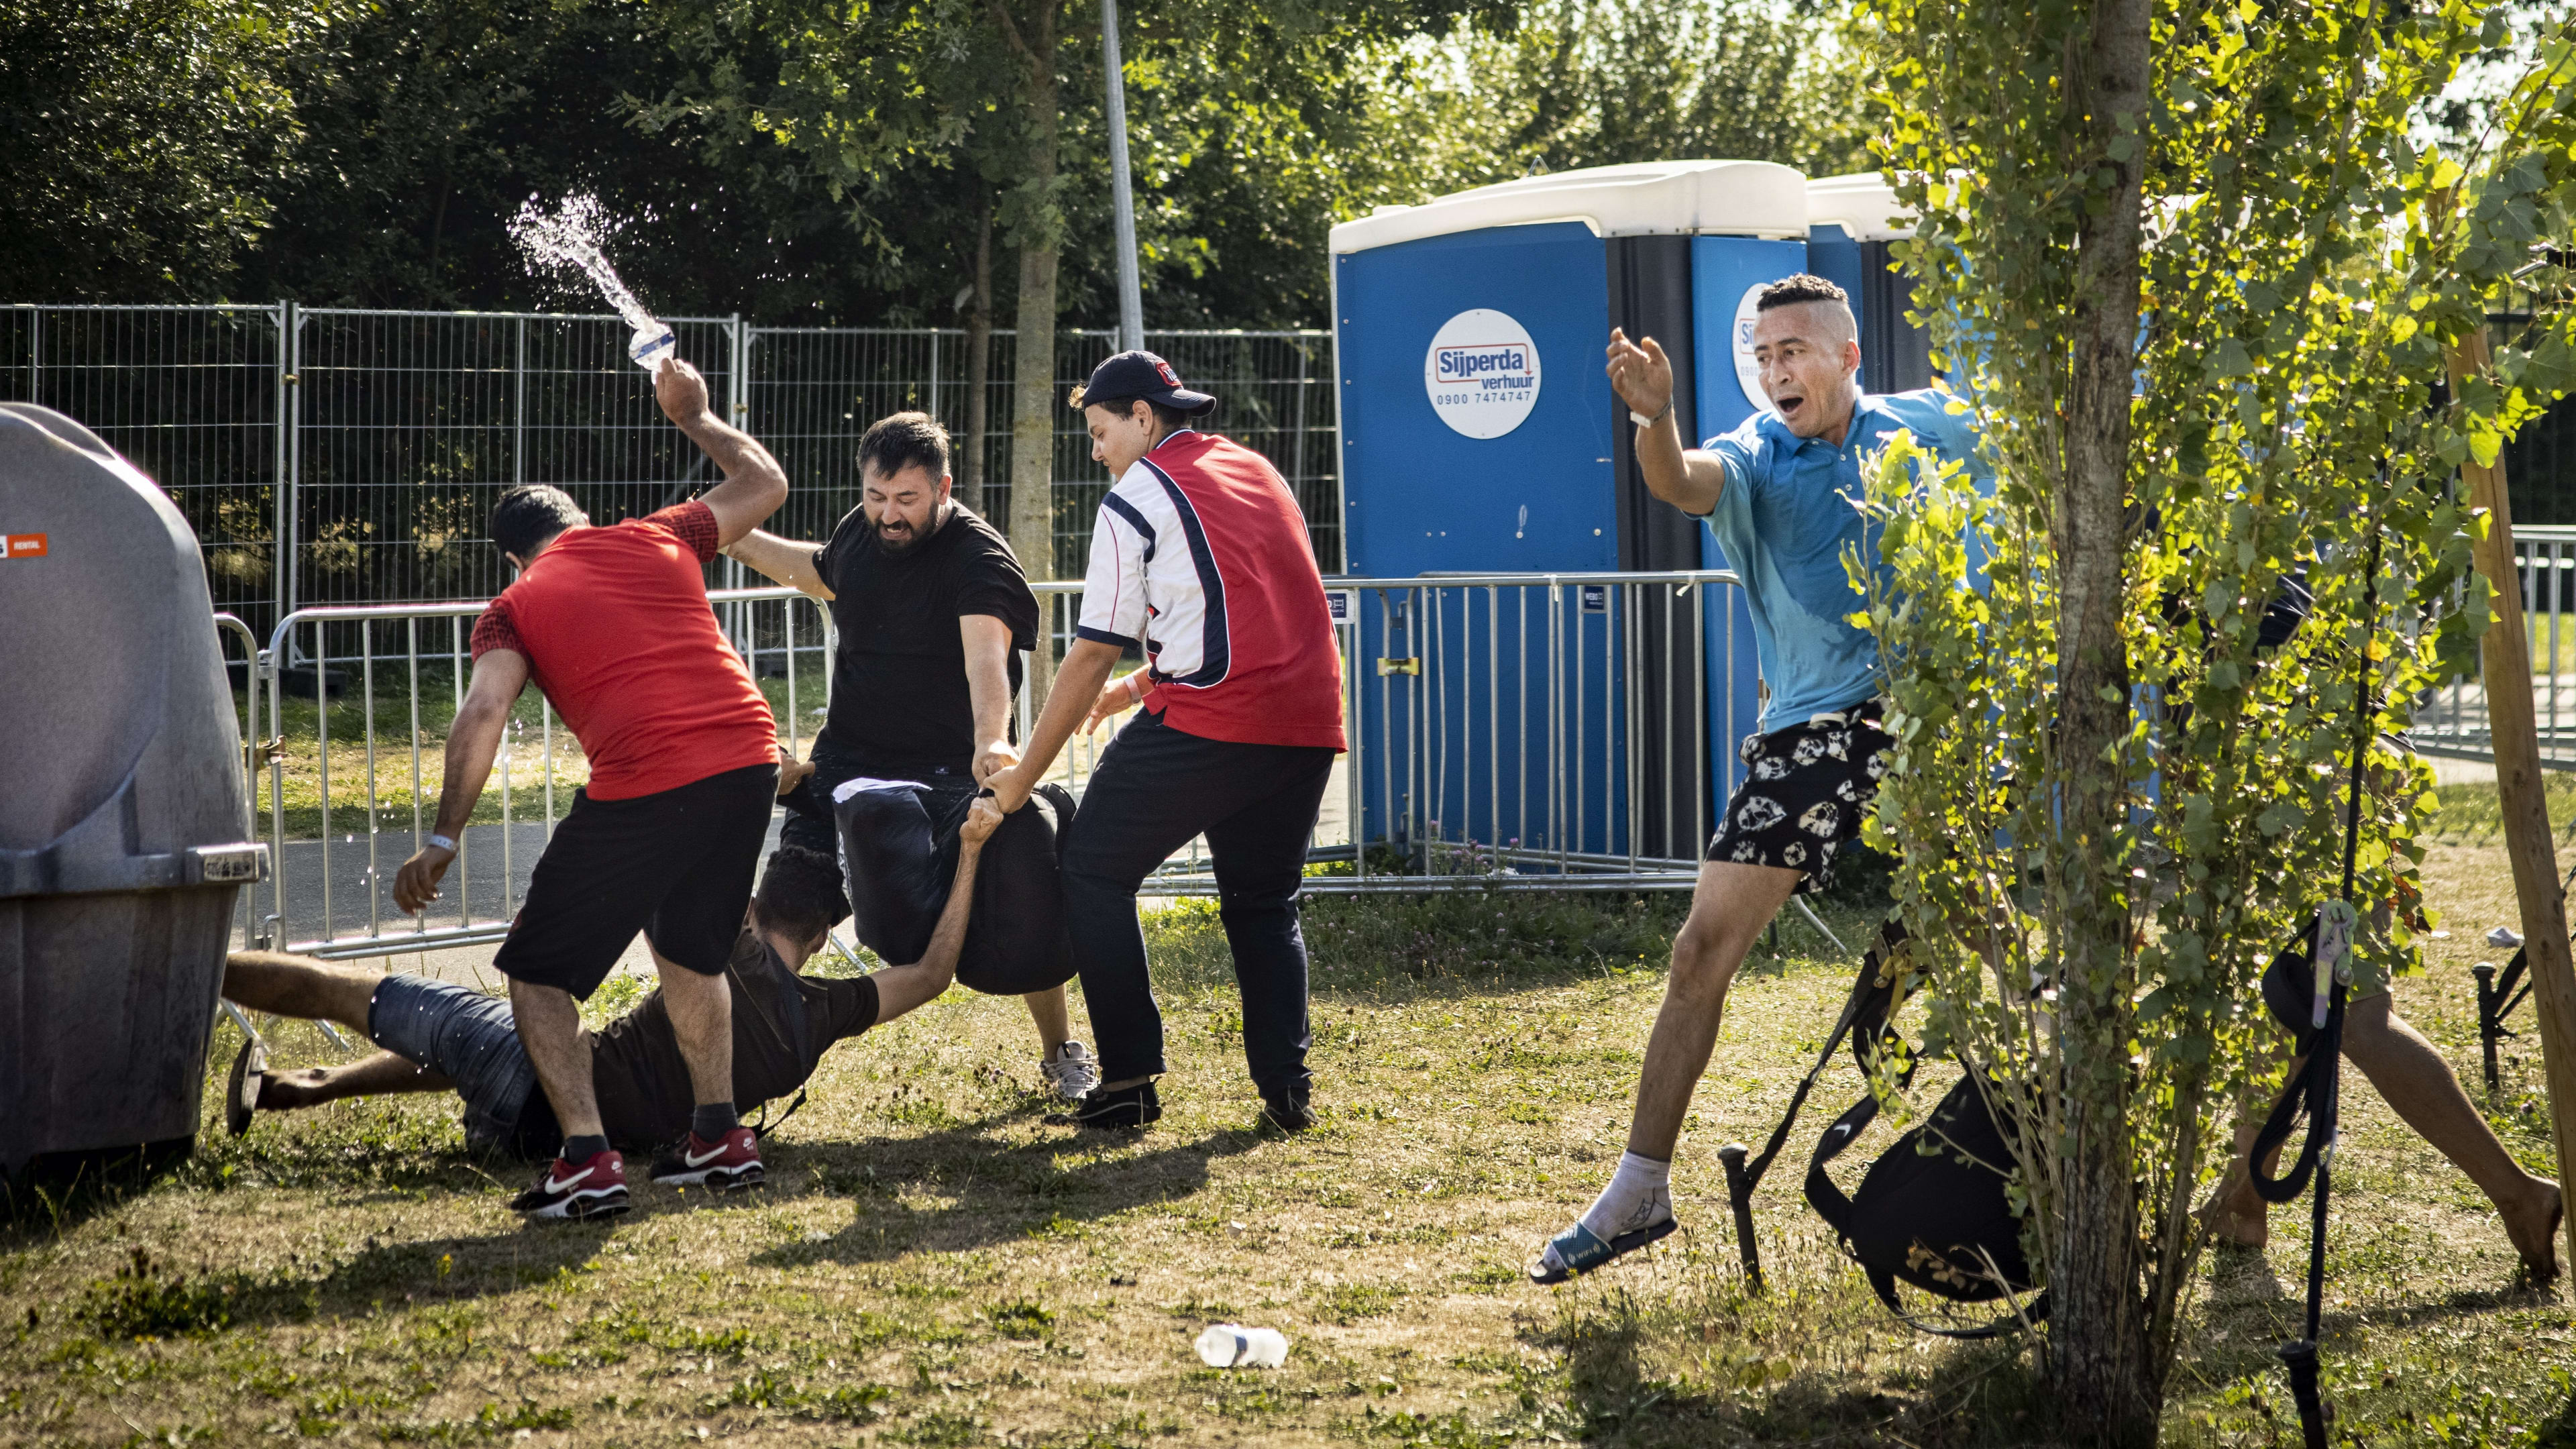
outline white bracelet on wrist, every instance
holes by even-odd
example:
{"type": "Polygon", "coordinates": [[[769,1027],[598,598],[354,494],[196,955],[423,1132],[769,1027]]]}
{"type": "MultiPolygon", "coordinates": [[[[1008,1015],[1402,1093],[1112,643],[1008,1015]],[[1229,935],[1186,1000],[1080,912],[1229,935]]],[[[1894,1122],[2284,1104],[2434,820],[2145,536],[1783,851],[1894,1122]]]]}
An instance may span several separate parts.
{"type": "Polygon", "coordinates": [[[1650,417],[1639,413],[1632,408],[1629,412],[1629,417],[1634,425],[1641,428],[1651,426],[1659,422],[1673,410],[1674,399],[1669,395],[1667,401],[1659,411],[1650,417]]]}
{"type": "Polygon", "coordinates": [[[458,849],[457,843],[453,838],[432,832],[425,837],[425,844],[445,850],[452,854],[456,853],[458,849]]]}

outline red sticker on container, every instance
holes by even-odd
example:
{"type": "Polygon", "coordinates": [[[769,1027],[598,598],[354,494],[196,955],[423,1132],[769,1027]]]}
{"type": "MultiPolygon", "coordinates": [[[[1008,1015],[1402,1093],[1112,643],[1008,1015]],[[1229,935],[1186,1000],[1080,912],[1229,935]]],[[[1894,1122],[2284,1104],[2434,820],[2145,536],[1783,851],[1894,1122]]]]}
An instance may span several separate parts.
{"type": "Polygon", "coordinates": [[[49,535],[42,533],[0,535],[0,557],[13,559],[48,556],[49,551],[49,535]]]}

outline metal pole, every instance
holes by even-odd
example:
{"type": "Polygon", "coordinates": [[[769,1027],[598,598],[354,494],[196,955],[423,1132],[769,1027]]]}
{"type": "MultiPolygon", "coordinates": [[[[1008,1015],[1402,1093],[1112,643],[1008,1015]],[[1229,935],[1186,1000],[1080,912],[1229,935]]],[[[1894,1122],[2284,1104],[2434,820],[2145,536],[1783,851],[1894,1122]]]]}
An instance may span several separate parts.
{"type": "Polygon", "coordinates": [[[514,324],[513,398],[512,407],[512,468],[514,485],[524,486],[529,480],[525,462],[525,409],[527,318],[522,315],[514,324]]]}
{"type": "Polygon", "coordinates": [[[294,494],[296,407],[295,398],[298,319],[293,301],[281,301],[277,307],[278,347],[276,461],[276,494],[277,520],[274,531],[272,564],[281,620],[293,612],[294,494]]]}
{"type": "Polygon", "coordinates": [[[1119,342],[1121,350],[1135,350],[1144,347],[1144,329],[1124,97],[1123,76],[1116,0],[1102,0],[1104,72],[1111,155],[1120,313],[1119,342]]]}

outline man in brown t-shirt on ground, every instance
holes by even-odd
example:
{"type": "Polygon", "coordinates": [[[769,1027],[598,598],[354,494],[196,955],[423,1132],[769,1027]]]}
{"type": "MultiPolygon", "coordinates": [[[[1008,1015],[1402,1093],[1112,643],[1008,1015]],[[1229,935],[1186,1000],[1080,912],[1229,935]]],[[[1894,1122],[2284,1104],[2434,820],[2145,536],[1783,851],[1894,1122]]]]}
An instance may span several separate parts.
{"type": "MultiPolygon", "coordinates": [[[[223,995],[248,1009],[299,1019],[327,1019],[363,1032],[385,1050],[356,1064],[269,1073],[257,1042],[246,1042],[236,1059],[226,1102],[228,1129],[237,1137],[248,1130],[255,1113],[288,1111],[355,1096],[453,1090],[463,1101],[467,1146],[541,1160],[558,1152],[562,1137],[504,1002],[463,986],[274,952],[249,950],[228,958],[223,995]]],[[[792,844],[774,852],[723,975],[732,1005],[733,1094],[744,1110],[800,1090],[830,1047],[937,998],[950,984],[969,921],[981,849],[1003,817],[989,800],[978,800],[963,825],[951,892],[923,959],[856,978],[811,978],[799,974],[843,908],[841,871],[833,858],[792,844]]],[[[616,1150],[676,1153],[694,1116],[691,1076],[665,995],[659,992],[591,1037],[589,1068],[604,1134],[616,1150]]]]}
{"type": "Polygon", "coordinates": [[[605,1137],[576,1003],[597,988],[639,930],[647,936],[697,1103],[689,1136],[662,1181],[729,1190],[762,1181],[756,1135],[740,1124],[732,1095],[730,998],[724,980],[774,806],[781,755],[769,705],[712,616],[702,566],[769,516],[786,498],[789,480],[762,445],[713,416],[703,378],[683,361],[667,358],[654,378],[660,408],[721,470],[725,479],[695,501],[599,528],[559,489],[525,486],[506,490],[492,513],[492,537],[519,575],[476,622],[472,682],[450,728],[437,829],[399,871],[393,895],[400,909],[416,913],[434,898],[498,753],[514,701],[533,679],[582,745],[591,777],[549,839],[494,967],[510,979],[514,1024],[565,1138],[553,1167],[511,1207],[534,1218],[594,1218],[628,1207],[623,1160],[605,1137]]]}

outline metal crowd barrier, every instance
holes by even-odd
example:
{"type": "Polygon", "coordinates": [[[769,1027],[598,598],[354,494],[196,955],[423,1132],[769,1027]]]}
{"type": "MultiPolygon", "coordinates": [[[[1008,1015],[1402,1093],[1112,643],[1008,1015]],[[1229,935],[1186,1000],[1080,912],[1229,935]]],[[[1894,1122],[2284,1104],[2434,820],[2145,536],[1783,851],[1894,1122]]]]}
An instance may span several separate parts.
{"type": "MultiPolygon", "coordinates": [[[[1688,889],[1717,805],[1736,782],[1735,740],[1753,727],[1758,688],[1739,581],[1727,571],[1327,580],[1343,656],[1347,755],[1338,762],[1309,855],[1314,892],[1688,889]]],[[[275,869],[244,933],[246,941],[335,959],[488,944],[505,935],[534,863],[588,768],[538,689],[523,695],[439,903],[415,919],[392,906],[392,876],[434,825],[445,726],[470,677],[470,632],[484,600],[435,604],[313,607],[291,612],[256,652],[246,731],[256,792],[254,835],[271,843],[275,869]]],[[[784,744],[801,755],[822,726],[832,648],[828,612],[789,588],[710,590],[728,635],[773,695],[784,744]]],[[[1191,842],[1146,883],[1149,896],[1213,895],[1217,887],[1202,842],[1191,842]]],[[[1071,744],[1055,772],[1078,795],[1128,715],[1071,744]]],[[[1079,582],[1037,584],[1046,608],[1065,623],[1079,604],[1079,582]]],[[[1039,703],[1033,687],[1019,701],[1023,738],[1039,703]]],[[[234,620],[225,631],[248,646],[249,631],[234,620]]]]}
{"type": "MultiPolygon", "coordinates": [[[[2516,527],[2514,545],[2529,639],[2541,761],[2544,768],[2576,771],[2576,526],[2516,527]]],[[[2483,684],[2474,674],[2453,679],[2419,699],[2407,738],[2423,754],[2491,762],[2493,753],[2483,684]]]]}

